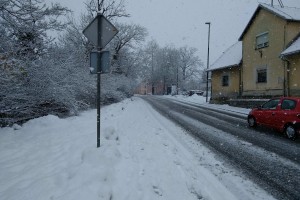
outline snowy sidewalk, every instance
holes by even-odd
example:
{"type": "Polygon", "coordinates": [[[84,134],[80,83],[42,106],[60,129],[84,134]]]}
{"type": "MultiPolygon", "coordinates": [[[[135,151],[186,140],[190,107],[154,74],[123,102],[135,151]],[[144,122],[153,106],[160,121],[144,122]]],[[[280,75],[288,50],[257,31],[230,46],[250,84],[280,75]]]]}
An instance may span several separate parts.
{"type": "Polygon", "coordinates": [[[190,103],[196,105],[205,105],[205,107],[212,109],[225,111],[230,112],[239,113],[242,115],[243,115],[247,116],[251,109],[235,107],[227,105],[215,104],[211,104],[207,102],[206,101],[206,97],[195,95],[197,94],[195,94],[191,96],[177,95],[172,96],[170,95],[165,95],[160,97],[165,98],[166,98],[181,102],[185,102],[190,103]]]}
{"type": "Polygon", "coordinates": [[[218,199],[222,200],[247,199],[274,199],[262,190],[233,170],[224,166],[222,162],[215,160],[215,155],[179,127],[160,115],[141,99],[135,96],[132,100],[128,99],[120,103],[107,106],[101,110],[101,147],[96,149],[96,110],[86,111],[79,116],[65,119],[60,119],[54,116],[47,116],[29,121],[21,127],[5,128],[0,129],[0,199],[10,200],[31,199],[92,200],[96,199],[133,200],[153,200],[157,199],[176,200],[218,199]]]}

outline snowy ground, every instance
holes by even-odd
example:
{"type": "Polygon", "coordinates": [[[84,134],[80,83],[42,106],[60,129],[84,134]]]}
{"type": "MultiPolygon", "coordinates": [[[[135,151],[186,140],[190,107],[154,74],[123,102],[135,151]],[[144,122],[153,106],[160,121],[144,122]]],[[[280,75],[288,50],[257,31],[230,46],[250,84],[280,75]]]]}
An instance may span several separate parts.
{"type": "Polygon", "coordinates": [[[199,96],[195,94],[191,96],[177,95],[174,96],[168,95],[162,97],[172,99],[178,101],[186,102],[197,105],[205,105],[205,107],[208,107],[212,109],[225,111],[239,113],[242,115],[248,115],[251,109],[242,108],[234,107],[227,105],[214,104],[210,104],[206,102],[206,97],[199,96]]]}
{"type": "MultiPolygon", "coordinates": [[[[47,116],[32,120],[21,126],[16,125],[12,128],[0,128],[0,199],[7,200],[33,199],[90,200],[100,199],[109,200],[153,200],[157,199],[172,200],[194,200],[201,199],[205,200],[264,199],[274,199],[261,189],[224,163],[217,159],[215,155],[198,141],[196,141],[178,126],[161,116],[140,98],[136,97],[105,107],[101,111],[101,147],[96,149],[96,110],[84,112],[79,116],[65,119],[60,119],[54,116],[47,116]]],[[[204,97],[169,97],[203,103],[205,102],[204,97]]],[[[228,110],[228,105],[222,107],[228,110]]]]}

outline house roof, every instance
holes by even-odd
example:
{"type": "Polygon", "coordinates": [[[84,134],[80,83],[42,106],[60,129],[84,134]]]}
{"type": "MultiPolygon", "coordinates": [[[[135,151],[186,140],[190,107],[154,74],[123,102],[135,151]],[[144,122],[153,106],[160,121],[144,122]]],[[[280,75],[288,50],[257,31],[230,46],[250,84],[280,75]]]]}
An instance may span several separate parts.
{"type": "Polygon", "coordinates": [[[242,59],[242,43],[243,42],[239,41],[233,45],[226,50],[210,67],[208,70],[208,71],[212,71],[214,70],[237,66],[241,63],[242,59]]]}
{"type": "Polygon", "coordinates": [[[273,6],[266,4],[259,4],[257,8],[251,18],[249,22],[243,32],[239,39],[241,41],[246,33],[253,22],[259,11],[262,9],[266,10],[283,19],[287,21],[300,21],[300,8],[290,7],[273,6]]]}
{"type": "Polygon", "coordinates": [[[281,56],[285,56],[292,55],[298,53],[300,53],[300,36],[299,34],[298,38],[295,39],[288,48],[284,50],[281,54],[281,56]]]}

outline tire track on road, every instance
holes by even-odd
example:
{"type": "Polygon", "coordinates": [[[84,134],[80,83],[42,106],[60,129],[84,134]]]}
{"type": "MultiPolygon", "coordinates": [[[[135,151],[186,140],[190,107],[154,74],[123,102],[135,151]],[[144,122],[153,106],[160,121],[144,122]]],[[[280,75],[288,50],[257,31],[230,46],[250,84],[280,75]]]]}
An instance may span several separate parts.
{"type": "Polygon", "coordinates": [[[210,148],[227,160],[238,169],[244,172],[253,180],[279,199],[300,199],[299,181],[300,179],[300,166],[298,157],[294,160],[294,156],[298,156],[299,147],[295,145],[291,145],[295,151],[287,149],[284,153],[278,152],[292,142],[286,141],[283,138],[275,137],[249,129],[245,123],[241,122],[242,119],[235,119],[232,117],[227,117],[222,114],[221,115],[213,111],[203,108],[187,106],[169,100],[151,96],[142,97],[153,106],[158,111],[165,116],[171,119],[180,125],[206,144],[210,148]],[[241,124],[238,126],[232,126],[237,122],[241,124]],[[274,147],[273,143],[277,144],[274,147]]]}

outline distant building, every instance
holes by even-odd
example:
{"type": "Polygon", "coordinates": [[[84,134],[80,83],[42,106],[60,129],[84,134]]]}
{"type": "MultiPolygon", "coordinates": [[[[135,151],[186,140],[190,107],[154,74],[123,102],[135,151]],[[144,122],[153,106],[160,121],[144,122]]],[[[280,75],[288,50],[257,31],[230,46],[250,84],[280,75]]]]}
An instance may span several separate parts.
{"type": "Polygon", "coordinates": [[[153,86],[151,81],[142,81],[138,86],[135,91],[135,94],[146,95],[163,95],[165,90],[162,81],[156,82],[153,83],[153,86]]]}

